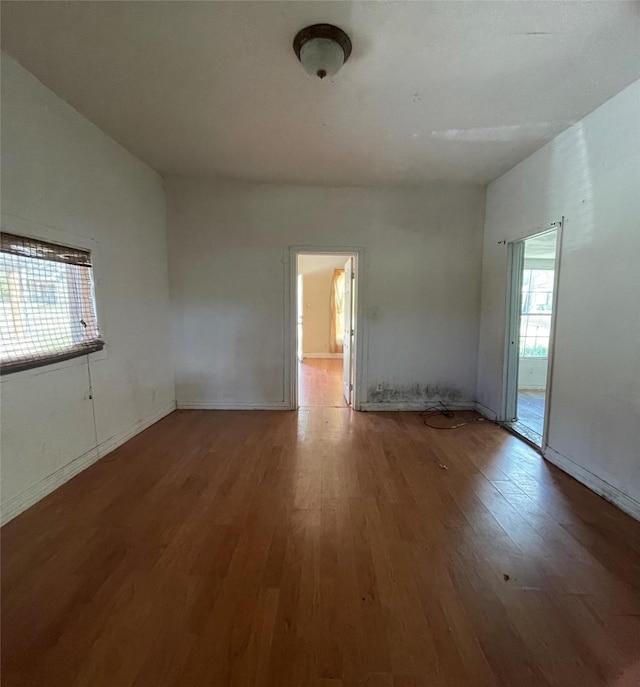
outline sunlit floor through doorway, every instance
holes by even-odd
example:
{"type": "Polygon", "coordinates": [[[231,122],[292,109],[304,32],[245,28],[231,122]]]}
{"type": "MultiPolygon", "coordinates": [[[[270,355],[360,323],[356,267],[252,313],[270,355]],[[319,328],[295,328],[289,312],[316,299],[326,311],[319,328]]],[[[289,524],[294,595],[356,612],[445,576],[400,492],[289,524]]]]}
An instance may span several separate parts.
{"type": "Polygon", "coordinates": [[[299,407],[348,407],[343,394],[343,363],[341,359],[304,359],[298,366],[299,400],[299,407]]]}
{"type": "Polygon", "coordinates": [[[517,421],[506,424],[518,434],[536,446],[541,447],[543,436],[545,404],[545,394],[544,390],[528,390],[520,389],[518,392],[517,411],[518,417],[517,421]]]}
{"type": "Polygon", "coordinates": [[[519,422],[523,424],[541,436],[543,431],[545,400],[545,392],[542,390],[519,390],[518,397],[518,416],[519,422]]]}

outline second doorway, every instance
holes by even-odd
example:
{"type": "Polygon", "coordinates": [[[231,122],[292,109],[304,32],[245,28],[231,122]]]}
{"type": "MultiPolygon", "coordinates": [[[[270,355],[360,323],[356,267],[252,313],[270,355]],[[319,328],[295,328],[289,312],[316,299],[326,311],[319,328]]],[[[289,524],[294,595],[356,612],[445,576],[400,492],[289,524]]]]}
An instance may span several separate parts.
{"type": "Polygon", "coordinates": [[[354,358],[355,346],[355,309],[356,255],[343,253],[298,253],[297,258],[296,302],[297,306],[296,318],[298,401],[300,407],[316,406],[349,407],[353,402],[354,358]]]}
{"type": "Polygon", "coordinates": [[[510,260],[509,313],[507,328],[508,353],[505,383],[505,421],[510,428],[536,446],[544,450],[548,423],[553,346],[553,334],[555,318],[558,276],[559,246],[559,228],[555,228],[509,244],[510,260]]]}

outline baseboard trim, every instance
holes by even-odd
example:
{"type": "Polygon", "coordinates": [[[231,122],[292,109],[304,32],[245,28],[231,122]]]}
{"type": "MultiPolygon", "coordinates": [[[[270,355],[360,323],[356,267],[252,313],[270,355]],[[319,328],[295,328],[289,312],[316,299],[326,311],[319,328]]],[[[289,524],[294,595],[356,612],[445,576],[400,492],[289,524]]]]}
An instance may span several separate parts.
{"type": "Polygon", "coordinates": [[[97,446],[69,463],[26,490],[7,501],[2,507],[0,517],[0,525],[4,525],[88,467],[97,461],[100,457],[97,446]]]}
{"type": "Polygon", "coordinates": [[[617,488],[611,485],[593,473],[578,464],[568,457],[547,446],[544,456],[547,460],[605,499],[635,519],[640,521],[640,503],[617,488]]]}
{"type": "Polygon", "coordinates": [[[175,399],[162,408],[159,412],[135,422],[128,428],[105,440],[98,445],[99,456],[102,457],[114,450],[136,435],[172,412],[176,409],[175,399]]]}
{"type": "Polygon", "coordinates": [[[307,358],[312,359],[343,359],[343,353],[303,353],[303,359],[307,358]]]}
{"type": "MultiPolygon", "coordinates": [[[[404,402],[367,402],[360,404],[360,410],[369,412],[392,411],[423,411],[433,406],[437,406],[439,402],[435,401],[426,404],[422,402],[406,401],[404,402]]],[[[473,402],[445,402],[446,407],[455,410],[475,410],[475,406],[473,402]]]]}
{"type": "Polygon", "coordinates": [[[492,421],[493,422],[497,422],[497,414],[492,410],[481,403],[476,401],[474,405],[476,411],[484,417],[492,421]]]}
{"type": "Polygon", "coordinates": [[[289,404],[285,402],[259,403],[216,402],[184,401],[177,401],[177,408],[181,410],[290,410],[291,408],[289,404]]]}
{"type": "Polygon", "coordinates": [[[111,437],[59,469],[31,487],[17,495],[2,505],[0,516],[0,525],[4,525],[11,520],[100,459],[139,433],[175,410],[176,404],[174,400],[158,412],[134,423],[126,429],[111,437]]]}

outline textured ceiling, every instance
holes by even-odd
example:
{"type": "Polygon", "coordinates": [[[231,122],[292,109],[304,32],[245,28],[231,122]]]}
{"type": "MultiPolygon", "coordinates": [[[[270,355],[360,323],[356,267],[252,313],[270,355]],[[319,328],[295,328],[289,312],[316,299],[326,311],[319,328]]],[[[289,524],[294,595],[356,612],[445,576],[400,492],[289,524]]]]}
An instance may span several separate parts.
{"type": "Polygon", "coordinates": [[[2,2],[2,47],[40,80],[123,145],[163,174],[190,176],[211,175],[259,181],[328,185],[382,185],[417,184],[435,179],[488,183],[640,76],[640,24],[638,2],[130,2],[2,2]],[[321,81],[306,74],[292,52],[292,38],[301,27],[316,22],[333,22],[350,33],[354,54],[335,78],[321,81]]]}

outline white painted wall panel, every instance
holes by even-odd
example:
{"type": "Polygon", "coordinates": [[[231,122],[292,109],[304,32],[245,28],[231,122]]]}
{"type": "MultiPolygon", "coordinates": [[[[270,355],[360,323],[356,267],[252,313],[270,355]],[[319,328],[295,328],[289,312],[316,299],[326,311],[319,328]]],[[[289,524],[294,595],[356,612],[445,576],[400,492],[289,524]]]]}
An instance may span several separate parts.
{"type": "Polygon", "coordinates": [[[423,188],[393,189],[319,188],[196,181],[170,179],[165,183],[170,239],[170,270],[176,349],[177,396],[179,405],[266,405],[284,402],[284,297],[289,245],[364,247],[366,264],[360,268],[360,278],[365,280],[365,333],[368,341],[365,369],[368,401],[396,403],[427,400],[440,395],[448,400],[473,402],[475,394],[482,219],[484,210],[484,188],[465,185],[434,184],[423,188]]]}
{"type": "Polygon", "coordinates": [[[2,225],[16,233],[29,233],[72,245],[82,243],[92,248],[95,262],[98,314],[106,341],[106,351],[90,355],[95,423],[88,393],[87,357],[59,365],[2,377],[2,504],[15,513],[23,495],[27,502],[39,489],[38,484],[98,445],[110,445],[171,408],[174,396],[169,313],[165,209],[161,178],[56,96],[10,58],[2,54],[2,225]]]}
{"type": "Polygon", "coordinates": [[[30,372],[20,372],[8,376],[2,380],[2,503],[24,492],[61,468],[75,458],[82,456],[96,446],[92,405],[89,396],[88,371],[85,357],[84,364],[61,363],[52,368],[40,367],[37,374],[30,372]]]}
{"type": "Polygon", "coordinates": [[[547,381],[548,358],[531,358],[520,358],[518,372],[518,389],[538,390],[545,389],[547,381]]]}
{"type": "Polygon", "coordinates": [[[627,510],[640,506],[640,82],[636,82],[488,186],[484,242],[478,386],[478,401],[496,413],[501,405],[505,315],[506,271],[506,248],[498,241],[519,238],[537,227],[566,217],[557,307],[558,316],[549,441],[551,451],[578,467],[574,472],[603,483],[602,492],[609,488],[629,499],[627,510]]]}

